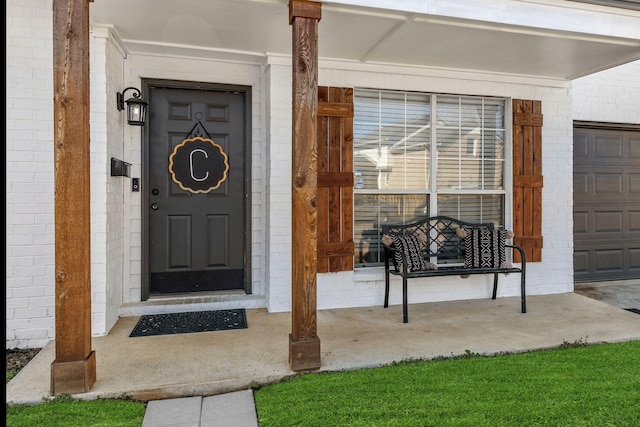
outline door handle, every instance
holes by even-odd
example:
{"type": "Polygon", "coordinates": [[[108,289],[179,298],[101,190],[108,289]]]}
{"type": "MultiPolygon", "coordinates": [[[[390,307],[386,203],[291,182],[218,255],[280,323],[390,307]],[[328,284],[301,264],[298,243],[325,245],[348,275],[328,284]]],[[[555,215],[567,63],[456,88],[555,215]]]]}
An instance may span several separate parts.
{"type": "Polygon", "coordinates": [[[155,203],[154,202],[151,206],[152,211],[153,210],[157,210],[159,207],[159,205],[155,203]]]}

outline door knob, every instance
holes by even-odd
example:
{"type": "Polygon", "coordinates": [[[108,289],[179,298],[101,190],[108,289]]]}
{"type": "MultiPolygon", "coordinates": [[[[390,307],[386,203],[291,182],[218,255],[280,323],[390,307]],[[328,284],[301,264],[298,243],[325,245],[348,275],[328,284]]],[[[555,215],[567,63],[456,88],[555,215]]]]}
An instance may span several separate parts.
{"type": "Polygon", "coordinates": [[[159,205],[155,203],[154,202],[151,206],[152,211],[153,210],[157,210],[159,207],[159,205]]]}

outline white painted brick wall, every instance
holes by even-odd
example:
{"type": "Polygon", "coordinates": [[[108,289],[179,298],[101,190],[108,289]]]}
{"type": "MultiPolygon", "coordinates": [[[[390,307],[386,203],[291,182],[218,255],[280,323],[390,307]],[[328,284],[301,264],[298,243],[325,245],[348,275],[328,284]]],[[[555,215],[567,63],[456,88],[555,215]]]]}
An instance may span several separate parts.
{"type": "Polygon", "coordinates": [[[268,182],[267,245],[268,301],[267,305],[270,312],[287,311],[291,309],[291,219],[291,186],[292,156],[291,113],[291,92],[292,82],[290,68],[281,62],[269,63],[267,71],[267,85],[269,89],[268,110],[267,114],[269,131],[268,142],[268,182]]]}
{"type": "Polygon", "coordinates": [[[55,285],[53,277],[54,267],[54,219],[53,130],[52,33],[51,0],[7,0],[6,5],[6,91],[6,318],[6,348],[44,347],[54,336],[54,303],[55,285]]]}
{"type": "Polygon", "coordinates": [[[583,121],[607,122],[616,123],[640,124],[640,60],[597,73],[572,81],[573,93],[573,119],[583,121]]]}
{"type": "Polygon", "coordinates": [[[106,335],[118,319],[120,306],[123,302],[123,282],[125,271],[126,244],[128,237],[126,226],[129,212],[130,177],[110,177],[110,161],[112,157],[129,162],[128,152],[125,148],[123,133],[126,125],[124,112],[117,111],[115,94],[122,91],[126,86],[123,82],[123,72],[124,52],[108,28],[92,28],[92,54],[91,73],[92,95],[91,113],[92,121],[92,153],[101,153],[92,157],[92,197],[92,297],[93,335],[106,335]]]}
{"type": "Polygon", "coordinates": [[[543,88],[537,88],[537,95],[542,101],[544,121],[543,132],[543,175],[544,179],[542,223],[544,244],[543,242],[543,263],[529,263],[526,268],[533,273],[528,275],[527,282],[529,294],[543,294],[573,291],[573,171],[571,166],[573,159],[573,147],[571,109],[571,103],[566,89],[543,88]]]}
{"type": "Polygon", "coordinates": [[[91,122],[90,134],[91,156],[90,162],[91,198],[90,202],[91,222],[91,292],[92,334],[97,335],[104,335],[106,328],[105,316],[106,312],[106,293],[108,270],[108,255],[106,251],[106,242],[110,237],[107,233],[108,216],[107,211],[115,208],[114,202],[107,194],[107,175],[104,165],[108,163],[107,154],[107,134],[104,124],[106,120],[106,81],[105,77],[106,59],[106,38],[97,36],[92,32],[90,39],[90,90],[91,94],[90,111],[91,122]]]}

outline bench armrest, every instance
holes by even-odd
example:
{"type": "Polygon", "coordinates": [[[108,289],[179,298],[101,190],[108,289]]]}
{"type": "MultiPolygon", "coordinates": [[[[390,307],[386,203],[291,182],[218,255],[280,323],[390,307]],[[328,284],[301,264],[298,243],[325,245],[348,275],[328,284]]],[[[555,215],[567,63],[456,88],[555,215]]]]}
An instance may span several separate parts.
{"type": "Polygon", "coordinates": [[[526,263],[526,257],[524,249],[519,246],[515,245],[507,245],[509,244],[505,245],[505,248],[511,248],[516,250],[519,252],[521,259],[521,263],[523,267],[522,269],[524,270],[526,263]]]}
{"type": "Polygon", "coordinates": [[[384,246],[385,264],[385,270],[389,271],[391,265],[393,265],[393,270],[400,272],[404,274],[408,271],[408,263],[406,255],[404,252],[393,247],[384,246]],[[402,259],[402,270],[399,269],[396,262],[395,253],[399,253],[402,259]]]}

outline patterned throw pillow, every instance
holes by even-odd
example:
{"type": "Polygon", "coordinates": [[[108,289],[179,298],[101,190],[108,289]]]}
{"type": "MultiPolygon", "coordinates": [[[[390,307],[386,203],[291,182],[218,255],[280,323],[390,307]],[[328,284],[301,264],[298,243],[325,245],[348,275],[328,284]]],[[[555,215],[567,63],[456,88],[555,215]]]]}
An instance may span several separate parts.
{"type": "Polygon", "coordinates": [[[464,239],[465,245],[465,268],[494,268],[507,267],[506,259],[505,244],[508,232],[505,230],[491,230],[469,229],[467,235],[464,239]]]}
{"type": "Polygon", "coordinates": [[[396,264],[400,271],[403,267],[402,253],[404,254],[407,260],[407,264],[408,272],[432,269],[428,262],[424,259],[422,249],[423,244],[422,244],[417,236],[412,234],[407,235],[392,235],[394,249],[398,250],[394,254],[396,264]]]}

